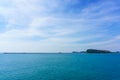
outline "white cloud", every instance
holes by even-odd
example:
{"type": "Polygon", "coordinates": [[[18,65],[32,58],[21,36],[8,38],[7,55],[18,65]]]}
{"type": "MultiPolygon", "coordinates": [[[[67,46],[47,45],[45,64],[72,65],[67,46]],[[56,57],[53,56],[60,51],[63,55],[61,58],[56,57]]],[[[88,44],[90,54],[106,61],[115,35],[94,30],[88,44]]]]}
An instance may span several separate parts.
{"type": "Polygon", "coordinates": [[[28,0],[3,0],[5,1],[0,1],[1,4],[4,3],[3,5],[0,5],[0,16],[4,17],[6,21],[6,28],[5,32],[0,33],[0,41],[1,39],[0,45],[1,51],[41,51],[45,50],[50,51],[57,51],[61,50],[65,51],[69,51],[73,48],[78,50],[78,48],[82,47],[82,46],[86,48],[90,46],[90,47],[99,45],[103,45],[115,42],[120,38],[118,37],[114,39],[111,39],[107,41],[103,41],[97,40],[96,41],[85,44],[82,45],[81,43],[77,44],[74,42],[77,42],[99,38],[105,38],[105,32],[104,28],[108,22],[118,22],[120,18],[120,16],[115,14],[111,15],[114,10],[119,10],[119,7],[114,4],[116,3],[112,2],[106,1],[101,4],[102,3],[93,4],[88,7],[85,7],[82,11],[77,13],[71,12],[70,14],[66,12],[63,10],[69,6],[69,4],[76,4],[78,0],[72,1],[74,0],[64,0],[63,2],[56,0],[28,0]],[[33,40],[29,40],[33,37],[37,37],[35,36],[39,37],[39,41],[33,40]],[[49,49],[45,48],[49,47],[49,49]],[[6,3],[9,2],[10,4],[6,3]],[[24,40],[27,39],[28,37],[28,40],[24,40]],[[7,4],[8,6],[5,5],[7,4]],[[65,15],[67,14],[68,16],[65,15]],[[56,46],[58,47],[53,47],[56,46]]]}

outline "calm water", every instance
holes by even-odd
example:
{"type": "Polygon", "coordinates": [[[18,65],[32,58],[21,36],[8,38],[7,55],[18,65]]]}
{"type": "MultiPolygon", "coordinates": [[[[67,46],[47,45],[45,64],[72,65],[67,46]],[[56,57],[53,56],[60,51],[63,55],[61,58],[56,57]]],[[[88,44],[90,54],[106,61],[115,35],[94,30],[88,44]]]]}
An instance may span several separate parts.
{"type": "Polygon", "coordinates": [[[82,54],[0,54],[0,80],[120,80],[120,54],[82,54]]]}

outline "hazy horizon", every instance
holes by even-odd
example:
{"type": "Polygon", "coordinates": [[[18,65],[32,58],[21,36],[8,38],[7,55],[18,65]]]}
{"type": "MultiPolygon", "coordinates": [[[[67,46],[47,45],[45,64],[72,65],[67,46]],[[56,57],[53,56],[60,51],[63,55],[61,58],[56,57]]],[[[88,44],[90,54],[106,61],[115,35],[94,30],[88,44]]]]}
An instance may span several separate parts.
{"type": "Polygon", "coordinates": [[[0,0],[0,52],[64,52],[79,51],[83,51],[90,48],[97,49],[101,49],[115,51],[120,51],[120,1],[118,0],[0,0]]]}

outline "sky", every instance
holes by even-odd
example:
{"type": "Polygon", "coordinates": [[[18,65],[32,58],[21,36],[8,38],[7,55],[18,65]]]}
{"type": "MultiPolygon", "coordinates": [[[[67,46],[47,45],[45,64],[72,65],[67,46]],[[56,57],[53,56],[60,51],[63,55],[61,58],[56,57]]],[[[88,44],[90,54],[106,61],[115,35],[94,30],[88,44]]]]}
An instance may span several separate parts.
{"type": "Polygon", "coordinates": [[[105,49],[115,51],[120,51],[120,0],[0,0],[0,52],[59,52],[64,51],[62,52],[80,51],[85,50],[90,48],[99,49],[105,49]]]}

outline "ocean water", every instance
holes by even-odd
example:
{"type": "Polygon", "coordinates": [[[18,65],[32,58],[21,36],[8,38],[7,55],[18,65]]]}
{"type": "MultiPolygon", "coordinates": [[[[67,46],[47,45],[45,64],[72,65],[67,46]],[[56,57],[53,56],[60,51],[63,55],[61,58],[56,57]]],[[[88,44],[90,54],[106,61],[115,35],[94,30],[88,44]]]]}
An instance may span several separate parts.
{"type": "Polygon", "coordinates": [[[0,54],[0,80],[120,80],[120,54],[0,54]]]}

